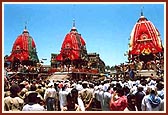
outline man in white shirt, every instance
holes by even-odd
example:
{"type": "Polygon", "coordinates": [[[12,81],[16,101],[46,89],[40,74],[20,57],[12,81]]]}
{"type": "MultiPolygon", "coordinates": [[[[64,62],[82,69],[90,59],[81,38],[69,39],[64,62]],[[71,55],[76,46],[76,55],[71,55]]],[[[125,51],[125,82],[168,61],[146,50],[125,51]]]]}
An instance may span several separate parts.
{"type": "Polygon", "coordinates": [[[55,84],[50,82],[48,85],[48,87],[45,92],[44,97],[44,99],[46,103],[47,107],[47,111],[52,111],[56,110],[56,98],[57,94],[55,88],[53,87],[54,85],[55,84]]]}
{"type": "Polygon", "coordinates": [[[25,105],[24,106],[22,110],[23,111],[45,111],[45,109],[42,105],[38,104],[36,100],[37,100],[38,93],[34,92],[30,92],[32,93],[29,93],[28,98],[28,103],[25,105]]]}
{"type": "Polygon", "coordinates": [[[67,105],[67,96],[70,91],[68,90],[68,86],[64,84],[62,88],[60,89],[59,94],[59,100],[60,104],[59,102],[61,111],[65,111],[66,109],[65,108],[67,105]]]}

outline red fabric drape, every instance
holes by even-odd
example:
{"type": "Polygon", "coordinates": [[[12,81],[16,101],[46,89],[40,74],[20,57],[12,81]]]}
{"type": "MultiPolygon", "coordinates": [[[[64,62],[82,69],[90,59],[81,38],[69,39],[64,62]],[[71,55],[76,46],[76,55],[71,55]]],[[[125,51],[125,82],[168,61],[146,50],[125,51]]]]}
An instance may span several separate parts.
{"type": "Polygon", "coordinates": [[[145,18],[140,18],[138,22],[135,25],[133,29],[131,34],[130,45],[130,54],[137,55],[142,53],[147,52],[155,53],[162,52],[161,40],[159,32],[153,24],[145,18]]]}

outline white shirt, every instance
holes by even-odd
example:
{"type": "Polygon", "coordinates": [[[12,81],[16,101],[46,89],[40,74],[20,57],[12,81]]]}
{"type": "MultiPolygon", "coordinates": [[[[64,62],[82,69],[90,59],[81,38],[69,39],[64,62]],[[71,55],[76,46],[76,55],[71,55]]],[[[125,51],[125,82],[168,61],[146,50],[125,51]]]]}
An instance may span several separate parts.
{"type": "Polygon", "coordinates": [[[78,104],[81,110],[81,111],[85,111],[84,103],[83,102],[81,98],[77,98],[78,104]]]}
{"type": "Polygon", "coordinates": [[[104,105],[104,91],[100,90],[98,94],[98,101],[100,101],[101,105],[101,109],[104,105]]]}
{"type": "Polygon", "coordinates": [[[60,90],[59,93],[59,98],[60,104],[60,108],[62,108],[67,105],[67,96],[69,92],[68,91],[64,91],[60,90]]]}
{"type": "Polygon", "coordinates": [[[51,87],[53,88],[48,87],[50,88],[47,88],[45,92],[44,97],[45,101],[48,97],[56,98],[56,92],[55,88],[51,87]]]}
{"type": "Polygon", "coordinates": [[[22,111],[45,111],[45,108],[39,104],[33,104],[31,105],[27,104],[23,107],[22,111]]]}
{"type": "Polygon", "coordinates": [[[103,103],[104,102],[102,109],[102,111],[110,111],[110,103],[111,97],[112,95],[108,92],[104,92],[104,96],[103,101],[104,99],[103,103]]]}
{"type": "Polygon", "coordinates": [[[78,84],[77,83],[76,88],[79,92],[80,91],[83,89],[82,85],[78,84]]]}

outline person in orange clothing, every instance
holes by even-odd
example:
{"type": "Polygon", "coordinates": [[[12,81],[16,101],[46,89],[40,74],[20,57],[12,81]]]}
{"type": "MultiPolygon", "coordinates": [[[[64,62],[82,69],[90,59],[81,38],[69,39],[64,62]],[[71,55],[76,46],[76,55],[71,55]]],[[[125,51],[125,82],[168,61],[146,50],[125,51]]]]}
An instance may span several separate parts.
{"type": "Polygon", "coordinates": [[[128,98],[124,95],[124,91],[123,88],[118,88],[116,92],[113,93],[110,103],[110,107],[111,111],[124,111],[128,104],[127,99],[128,98]]]}

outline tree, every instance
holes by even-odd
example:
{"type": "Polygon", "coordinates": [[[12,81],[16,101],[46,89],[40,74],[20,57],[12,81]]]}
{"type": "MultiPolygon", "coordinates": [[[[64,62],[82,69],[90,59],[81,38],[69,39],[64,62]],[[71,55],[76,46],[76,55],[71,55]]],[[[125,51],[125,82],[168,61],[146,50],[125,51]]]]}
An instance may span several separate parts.
{"type": "Polygon", "coordinates": [[[111,70],[114,71],[115,70],[115,66],[111,66],[111,70]]]}
{"type": "Polygon", "coordinates": [[[111,70],[109,65],[105,66],[105,69],[107,70],[111,70]]]}

